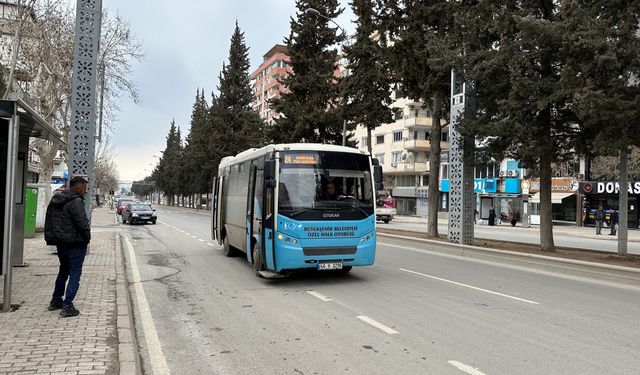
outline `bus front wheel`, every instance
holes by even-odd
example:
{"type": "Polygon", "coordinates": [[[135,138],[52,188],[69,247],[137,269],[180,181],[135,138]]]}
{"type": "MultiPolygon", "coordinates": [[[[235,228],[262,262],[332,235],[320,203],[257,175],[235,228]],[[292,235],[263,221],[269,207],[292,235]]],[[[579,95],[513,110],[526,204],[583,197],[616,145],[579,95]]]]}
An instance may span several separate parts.
{"type": "Polygon", "coordinates": [[[260,271],[264,270],[264,265],[260,254],[259,247],[257,243],[254,243],[252,250],[252,254],[253,268],[255,272],[256,276],[261,277],[260,271]]]}
{"type": "Polygon", "coordinates": [[[346,274],[350,272],[352,270],[352,266],[342,266],[344,267],[340,270],[338,272],[342,274],[346,274]]]}

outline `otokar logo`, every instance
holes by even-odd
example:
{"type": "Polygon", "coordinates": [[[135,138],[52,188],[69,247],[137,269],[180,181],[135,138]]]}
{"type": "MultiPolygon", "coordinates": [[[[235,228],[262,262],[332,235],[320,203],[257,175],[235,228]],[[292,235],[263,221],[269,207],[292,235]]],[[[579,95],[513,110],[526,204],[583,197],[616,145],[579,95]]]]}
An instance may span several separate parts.
{"type": "Polygon", "coordinates": [[[339,218],[340,216],[340,214],[338,213],[324,213],[323,216],[323,218],[339,218]]]}

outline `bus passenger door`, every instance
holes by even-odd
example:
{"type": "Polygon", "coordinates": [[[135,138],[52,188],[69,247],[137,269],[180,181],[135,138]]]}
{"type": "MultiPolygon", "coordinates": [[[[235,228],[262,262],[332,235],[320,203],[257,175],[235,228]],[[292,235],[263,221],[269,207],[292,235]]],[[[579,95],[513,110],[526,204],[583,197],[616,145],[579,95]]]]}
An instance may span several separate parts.
{"type": "Polygon", "coordinates": [[[217,241],[220,246],[222,244],[221,240],[219,224],[220,220],[220,187],[222,183],[222,178],[214,177],[213,183],[212,210],[212,217],[211,238],[217,241]]]}
{"type": "Polygon", "coordinates": [[[254,218],[255,208],[254,199],[256,187],[256,181],[257,165],[250,165],[249,175],[248,190],[246,205],[247,209],[246,216],[246,248],[247,260],[253,263],[252,255],[252,242],[254,230],[254,218]]]}
{"type": "Polygon", "coordinates": [[[275,172],[276,160],[265,160],[264,169],[263,188],[262,205],[261,203],[262,213],[262,249],[265,261],[265,265],[266,269],[276,271],[275,249],[274,248],[275,237],[274,224],[276,219],[274,214],[275,210],[275,189],[276,183],[275,172]]]}

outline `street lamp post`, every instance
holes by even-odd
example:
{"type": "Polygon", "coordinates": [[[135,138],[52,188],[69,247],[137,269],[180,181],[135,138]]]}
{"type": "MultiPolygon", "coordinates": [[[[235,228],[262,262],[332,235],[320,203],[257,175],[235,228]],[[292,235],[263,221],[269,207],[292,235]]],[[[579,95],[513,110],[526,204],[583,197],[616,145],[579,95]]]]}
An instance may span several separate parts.
{"type": "MultiPolygon", "coordinates": [[[[313,13],[331,22],[336,25],[341,32],[345,35],[345,40],[347,40],[347,34],[345,30],[333,19],[323,14],[318,10],[314,8],[307,8],[307,12],[313,13]]],[[[346,124],[347,122],[346,117],[343,113],[343,118],[342,141],[342,146],[346,146],[346,124]]],[[[346,44],[344,40],[341,45],[344,54],[344,48],[346,44]]]]}

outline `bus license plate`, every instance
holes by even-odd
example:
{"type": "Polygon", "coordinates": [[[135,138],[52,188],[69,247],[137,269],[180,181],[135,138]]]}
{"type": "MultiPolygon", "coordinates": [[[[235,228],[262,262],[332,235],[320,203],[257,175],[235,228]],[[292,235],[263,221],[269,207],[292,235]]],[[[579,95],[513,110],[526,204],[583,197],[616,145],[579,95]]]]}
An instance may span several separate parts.
{"type": "Polygon", "coordinates": [[[343,266],[342,262],[328,262],[326,263],[319,263],[319,270],[340,270],[344,267],[343,266]]]}

